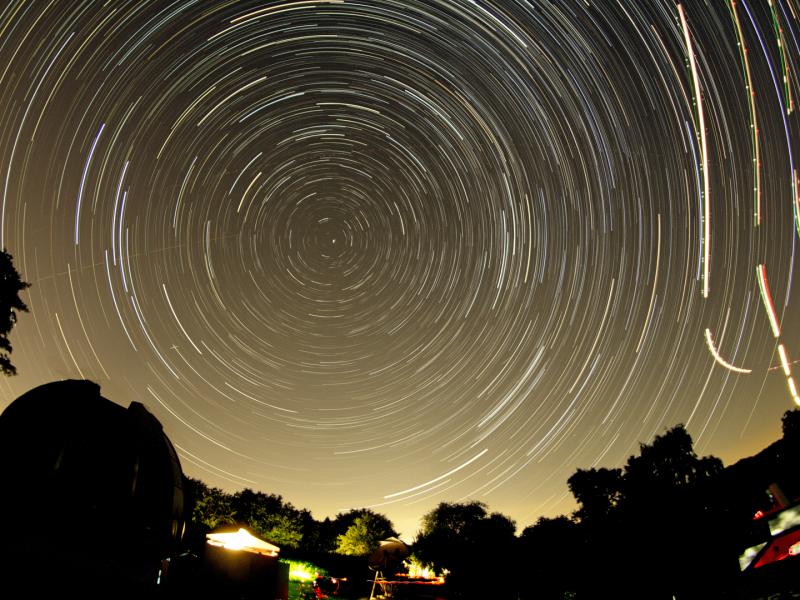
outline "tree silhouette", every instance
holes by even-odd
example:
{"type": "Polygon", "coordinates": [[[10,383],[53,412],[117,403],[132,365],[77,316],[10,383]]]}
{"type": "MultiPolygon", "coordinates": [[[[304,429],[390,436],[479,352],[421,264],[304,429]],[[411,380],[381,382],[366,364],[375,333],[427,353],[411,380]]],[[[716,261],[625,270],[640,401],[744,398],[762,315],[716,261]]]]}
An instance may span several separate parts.
{"type": "Polygon", "coordinates": [[[384,515],[367,508],[361,508],[359,509],[351,509],[346,512],[337,514],[333,525],[336,531],[335,539],[338,545],[338,537],[346,534],[350,527],[354,525],[357,519],[366,515],[370,515],[377,518],[380,526],[388,532],[387,537],[398,537],[399,533],[395,530],[392,522],[384,515]]]}
{"type": "Polygon", "coordinates": [[[622,497],[623,481],[622,471],[618,469],[608,469],[602,468],[598,470],[592,469],[586,470],[579,469],[567,481],[570,491],[581,506],[574,516],[578,521],[592,523],[604,521],[609,518],[622,497]]]}
{"type": "Polygon", "coordinates": [[[782,424],[783,438],[794,444],[800,443],[800,409],[796,409],[792,410],[787,410],[782,417],[782,424]]]}
{"type": "Polygon", "coordinates": [[[325,553],[335,553],[338,543],[338,535],[336,523],[327,517],[321,522],[314,521],[314,526],[316,530],[316,539],[307,543],[305,535],[303,542],[305,548],[325,553]]]}
{"type": "Polygon", "coordinates": [[[528,576],[518,592],[522,599],[553,599],[563,600],[575,592],[575,574],[580,571],[577,567],[575,556],[579,557],[582,546],[581,527],[574,521],[564,515],[553,518],[540,517],[534,525],[526,527],[520,536],[520,553],[524,561],[526,572],[528,576]]]}
{"type": "Polygon", "coordinates": [[[472,597],[512,597],[515,592],[505,588],[516,584],[512,578],[499,578],[495,576],[513,554],[517,541],[515,537],[516,525],[514,521],[498,512],[489,514],[487,504],[476,500],[462,502],[443,502],[422,517],[422,530],[418,533],[413,549],[415,561],[433,568],[438,573],[448,570],[447,582],[453,596],[472,597]],[[480,562],[481,568],[475,569],[476,562],[480,562]]]}
{"type": "Polygon", "coordinates": [[[722,462],[713,456],[698,458],[693,449],[692,439],[681,423],[657,437],[650,445],[640,444],[640,456],[630,456],[625,469],[625,498],[632,501],[639,494],[651,495],[655,492],[672,494],[688,488],[713,475],[721,473],[723,469],[722,462]]]}
{"type": "Polygon", "coordinates": [[[8,335],[17,322],[17,312],[28,312],[27,305],[19,298],[19,292],[27,289],[33,284],[23,281],[13,265],[13,257],[4,250],[0,255],[0,315],[5,315],[0,318],[0,370],[7,376],[17,375],[16,368],[11,364],[10,357],[12,347],[8,339],[8,335]]]}
{"type": "Polygon", "coordinates": [[[282,496],[273,494],[267,494],[246,488],[233,496],[233,506],[236,511],[236,519],[246,523],[260,535],[279,546],[288,546],[296,549],[303,541],[303,515],[291,503],[283,501],[282,496]]]}
{"type": "Polygon", "coordinates": [[[194,523],[204,526],[210,530],[222,523],[233,523],[235,514],[232,504],[233,497],[219,488],[211,487],[199,479],[187,478],[191,490],[194,503],[191,516],[194,523]]]}
{"type": "Polygon", "coordinates": [[[394,529],[392,523],[385,516],[370,512],[356,518],[353,524],[349,527],[344,535],[338,536],[338,543],[337,552],[341,554],[362,556],[370,554],[374,550],[379,547],[380,541],[394,536],[394,529]]]}
{"type": "Polygon", "coordinates": [[[707,588],[718,581],[725,569],[724,522],[716,512],[719,495],[713,491],[723,470],[722,461],[712,456],[700,458],[695,454],[691,437],[681,424],[658,436],[649,444],[640,444],[639,454],[630,457],[624,470],[578,470],[567,482],[580,507],[573,515],[580,525],[584,544],[584,555],[593,557],[580,567],[587,575],[578,594],[603,595],[611,593],[618,598],[638,597],[669,598],[699,591],[698,577],[707,588]],[[700,553],[685,562],[686,549],[703,538],[721,540],[723,551],[700,553]],[[603,581],[616,582],[607,589],[602,589],[603,581]]]}

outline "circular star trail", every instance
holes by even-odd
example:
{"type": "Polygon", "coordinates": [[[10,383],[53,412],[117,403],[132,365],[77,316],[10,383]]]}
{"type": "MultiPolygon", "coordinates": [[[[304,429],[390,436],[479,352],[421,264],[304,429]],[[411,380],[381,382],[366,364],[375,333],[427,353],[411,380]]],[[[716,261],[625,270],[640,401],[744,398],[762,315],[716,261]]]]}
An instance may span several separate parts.
{"type": "Polygon", "coordinates": [[[116,402],[144,401],[159,418],[178,448],[186,472],[231,491],[245,487],[276,493],[320,519],[347,508],[369,506],[388,514],[409,538],[420,515],[442,500],[478,499],[528,525],[540,515],[571,511],[565,481],[576,468],[616,466],[666,427],[685,422],[700,452],[714,452],[730,463],[779,436],[779,416],[794,405],[791,374],[800,355],[797,294],[791,294],[796,242],[798,15],[795,0],[687,5],[630,2],[386,1],[36,3],[13,0],[0,13],[2,242],[31,288],[25,297],[32,314],[22,316],[11,338],[19,377],[5,381],[6,403],[38,384],[62,378],[91,378],[116,402]]]}

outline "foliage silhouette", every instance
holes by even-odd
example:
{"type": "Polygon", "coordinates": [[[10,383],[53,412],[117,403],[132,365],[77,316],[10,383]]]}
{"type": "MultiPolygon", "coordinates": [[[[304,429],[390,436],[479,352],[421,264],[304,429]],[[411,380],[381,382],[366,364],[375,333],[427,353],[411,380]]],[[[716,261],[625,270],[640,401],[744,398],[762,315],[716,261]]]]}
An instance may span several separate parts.
{"type": "Polygon", "coordinates": [[[347,530],[345,534],[338,536],[338,543],[337,552],[341,554],[350,555],[366,556],[380,546],[380,541],[395,536],[393,525],[386,517],[369,511],[356,518],[353,524],[347,530]]]}
{"type": "Polygon", "coordinates": [[[247,523],[255,531],[265,538],[279,546],[287,546],[291,548],[298,548],[303,538],[303,515],[291,503],[283,501],[282,496],[260,492],[255,492],[248,487],[233,496],[233,506],[236,512],[237,520],[247,523]]]}
{"type": "Polygon", "coordinates": [[[800,443],[800,409],[793,409],[795,410],[786,411],[782,417],[782,423],[783,439],[795,443],[800,443]]]}
{"type": "Polygon", "coordinates": [[[371,515],[377,519],[376,523],[388,532],[388,537],[398,537],[400,534],[395,530],[392,522],[384,515],[367,508],[351,509],[346,512],[341,512],[337,514],[333,524],[336,531],[337,545],[339,536],[346,534],[350,527],[354,525],[357,519],[366,515],[371,515]]]}
{"type": "Polygon", "coordinates": [[[235,523],[235,511],[232,503],[233,497],[218,488],[210,487],[199,479],[187,478],[192,490],[194,501],[194,505],[191,512],[192,520],[196,524],[204,526],[210,530],[223,523],[235,523]]]}
{"type": "Polygon", "coordinates": [[[588,470],[578,469],[575,474],[570,477],[567,482],[570,491],[580,506],[574,516],[578,521],[592,523],[596,521],[602,522],[610,518],[623,494],[623,478],[621,469],[608,469],[602,468],[598,470],[592,468],[588,470]]]}
{"type": "Polygon", "coordinates": [[[713,456],[698,458],[694,452],[692,439],[681,423],[657,437],[651,444],[640,444],[640,456],[630,456],[625,469],[625,491],[624,495],[626,499],[635,499],[638,494],[650,495],[656,490],[662,493],[670,493],[690,488],[705,479],[722,472],[723,466],[721,461],[713,456]]]}
{"type": "Polygon", "coordinates": [[[512,597],[516,592],[513,588],[516,582],[513,578],[501,578],[497,576],[505,561],[516,548],[516,522],[498,512],[489,514],[487,504],[476,500],[462,502],[443,502],[422,517],[422,529],[417,535],[413,548],[414,559],[421,564],[432,568],[438,573],[448,572],[446,580],[451,597],[494,597],[501,598],[512,597]],[[482,564],[480,569],[474,568],[477,563],[482,564]]]}
{"type": "Polygon", "coordinates": [[[19,298],[19,292],[27,289],[33,284],[23,281],[13,265],[13,257],[4,249],[0,254],[0,315],[6,315],[0,318],[0,370],[7,376],[13,376],[17,374],[16,368],[11,364],[10,357],[12,349],[8,336],[17,321],[17,312],[28,312],[28,306],[19,298]]]}
{"type": "Polygon", "coordinates": [[[575,557],[579,552],[582,545],[581,528],[575,521],[562,515],[554,518],[540,517],[535,524],[525,528],[520,536],[519,550],[526,566],[528,585],[520,585],[519,594],[522,599],[562,600],[575,593],[576,567],[575,557]]]}
{"type": "Polygon", "coordinates": [[[698,553],[691,561],[683,559],[688,549],[700,539],[709,538],[724,542],[726,521],[714,500],[720,495],[714,491],[721,480],[723,464],[713,456],[698,458],[694,451],[691,437],[681,424],[658,436],[649,444],[640,444],[639,454],[630,457],[624,469],[578,470],[567,482],[580,507],[572,516],[580,526],[584,557],[592,556],[581,566],[591,574],[578,594],[610,593],[618,597],[641,597],[643,593],[652,598],[668,598],[696,593],[700,589],[712,589],[727,571],[721,553],[698,553]],[[701,575],[706,587],[695,584],[701,575]]]}

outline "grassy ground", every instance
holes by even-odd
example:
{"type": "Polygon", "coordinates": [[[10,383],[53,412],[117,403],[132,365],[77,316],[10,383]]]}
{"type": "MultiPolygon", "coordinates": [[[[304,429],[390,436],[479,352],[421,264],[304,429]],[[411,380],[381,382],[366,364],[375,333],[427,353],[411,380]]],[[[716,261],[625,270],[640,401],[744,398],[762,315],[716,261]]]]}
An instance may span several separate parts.
{"type": "MultiPolygon", "coordinates": [[[[312,581],[289,580],[289,589],[288,600],[317,600],[317,596],[312,590],[312,581]]],[[[361,600],[364,598],[368,599],[370,596],[348,596],[337,594],[336,595],[324,596],[333,600],[361,600]]]]}
{"type": "Polygon", "coordinates": [[[289,580],[289,587],[288,600],[305,600],[305,593],[311,590],[311,581],[289,580]]]}

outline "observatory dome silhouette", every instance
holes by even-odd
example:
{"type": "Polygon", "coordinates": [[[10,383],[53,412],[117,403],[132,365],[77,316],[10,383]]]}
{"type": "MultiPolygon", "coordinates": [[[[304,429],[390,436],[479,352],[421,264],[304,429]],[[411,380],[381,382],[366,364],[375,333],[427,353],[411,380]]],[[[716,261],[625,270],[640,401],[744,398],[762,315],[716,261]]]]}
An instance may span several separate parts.
{"type": "Polygon", "coordinates": [[[142,404],[133,401],[127,409],[101,396],[99,385],[90,381],[68,380],[44,384],[20,396],[0,414],[0,479],[3,483],[0,506],[5,517],[4,538],[13,542],[4,546],[2,558],[29,572],[38,561],[45,560],[61,568],[61,575],[123,581],[156,581],[162,560],[178,552],[185,524],[184,505],[184,477],[178,457],[159,420],[142,404]]]}

